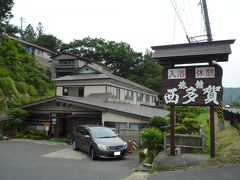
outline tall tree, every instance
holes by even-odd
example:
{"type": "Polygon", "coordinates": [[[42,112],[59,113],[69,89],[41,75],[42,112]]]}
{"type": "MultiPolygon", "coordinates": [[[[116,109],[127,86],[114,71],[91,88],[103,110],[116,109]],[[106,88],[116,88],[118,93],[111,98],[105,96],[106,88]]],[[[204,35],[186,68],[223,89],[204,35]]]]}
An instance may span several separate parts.
{"type": "Polygon", "coordinates": [[[37,27],[36,30],[36,37],[39,38],[43,33],[43,27],[41,22],[39,22],[37,27]]]}
{"type": "Polygon", "coordinates": [[[14,5],[13,0],[0,0],[0,21],[3,22],[7,21],[11,18],[14,16],[11,14],[11,10],[13,6],[14,5]]]}
{"type": "Polygon", "coordinates": [[[152,59],[152,53],[150,52],[146,52],[146,53],[143,57],[143,61],[137,68],[135,73],[134,74],[130,74],[128,75],[128,79],[143,85],[147,87],[160,93],[161,95],[162,79],[162,67],[156,60],[152,59]]]}
{"type": "Polygon", "coordinates": [[[6,30],[7,26],[9,30],[9,24],[8,24],[10,19],[14,16],[11,14],[11,10],[13,6],[14,5],[13,0],[0,0],[0,34],[3,34],[1,33],[6,32],[6,30]]]}
{"type": "Polygon", "coordinates": [[[143,85],[158,92],[160,92],[161,87],[162,83],[162,66],[158,64],[155,60],[152,59],[152,53],[147,51],[145,55],[136,52],[131,48],[129,44],[123,42],[107,41],[103,39],[87,37],[81,40],[75,40],[68,44],[64,44],[62,47],[62,51],[70,52],[77,55],[86,57],[91,58],[108,67],[113,70],[113,73],[119,76],[126,78],[143,85]]]}
{"type": "Polygon", "coordinates": [[[130,74],[134,73],[137,67],[142,61],[142,53],[138,53],[133,50],[130,46],[130,45],[124,42],[107,41],[103,39],[99,38],[95,38],[93,39],[89,37],[87,37],[81,40],[75,40],[69,44],[64,45],[62,50],[65,51],[82,56],[93,59],[97,61],[102,64],[103,64],[112,69],[114,74],[121,76],[125,78],[127,78],[128,74],[130,74]]]}
{"type": "Polygon", "coordinates": [[[36,43],[37,44],[44,47],[49,49],[55,52],[58,52],[62,44],[62,41],[60,40],[56,37],[50,34],[42,34],[37,38],[36,43]]]}
{"type": "Polygon", "coordinates": [[[32,25],[31,24],[27,24],[29,25],[25,28],[25,30],[23,34],[24,35],[23,39],[29,42],[35,43],[36,39],[36,34],[32,25]]]}

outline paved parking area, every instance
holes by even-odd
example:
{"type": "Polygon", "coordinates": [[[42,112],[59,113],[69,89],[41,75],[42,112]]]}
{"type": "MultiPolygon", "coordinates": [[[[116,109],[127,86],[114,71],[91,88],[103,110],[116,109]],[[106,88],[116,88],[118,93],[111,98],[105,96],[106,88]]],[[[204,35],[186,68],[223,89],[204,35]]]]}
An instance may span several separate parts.
{"type": "Polygon", "coordinates": [[[41,155],[45,157],[56,158],[71,159],[80,160],[86,158],[88,158],[88,155],[84,153],[77,151],[73,151],[71,147],[68,147],[68,148],[60,150],[50,153],[43,155],[41,155]]]}
{"type": "Polygon", "coordinates": [[[82,180],[120,180],[125,179],[132,173],[132,169],[138,165],[138,161],[137,154],[131,154],[123,160],[117,159],[92,161],[88,155],[79,151],[75,152],[68,146],[58,143],[52,143],[37,141],[26,141],[13,140],[9,141],[0,141],[0,180],[11,180],[15,179],[22,180],[67,180],[82,180]]]}

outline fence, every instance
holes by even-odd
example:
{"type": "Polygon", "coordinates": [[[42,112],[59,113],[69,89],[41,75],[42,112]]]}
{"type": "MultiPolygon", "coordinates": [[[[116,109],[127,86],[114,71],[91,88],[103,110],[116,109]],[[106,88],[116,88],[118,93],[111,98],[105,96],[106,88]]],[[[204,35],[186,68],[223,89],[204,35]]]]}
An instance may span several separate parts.
{"type": "Polygon", "coordinates": [[[240,109],[230,108],[226,108],[222,111],[224,112],[224,119],[229,121],[231,125],[240,131],[240,109]]]}
{"type": "MultiPolygon", "coordinates": [[[[203,136],[197,135],[179,134],[175,134],[175,145],[176,147],[180,147],[181,151],[181,152],[186,153],[191,153],[197,151],[197,152],[200,151],[202,153],[204,150],[204,140],[203,136]]],[[[169,133],[165,133],[164,136],[164,151],[166,151],[169,146],[170,148],[170,135],[169,133]]]]}

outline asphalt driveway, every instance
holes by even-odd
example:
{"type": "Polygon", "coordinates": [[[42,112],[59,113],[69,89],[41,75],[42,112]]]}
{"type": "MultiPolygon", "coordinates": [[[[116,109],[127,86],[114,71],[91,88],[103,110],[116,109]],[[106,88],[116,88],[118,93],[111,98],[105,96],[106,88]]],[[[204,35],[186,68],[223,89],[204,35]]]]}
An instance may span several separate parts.
{"type": "Polygon", "coordinates": [[[136,154],[132,154],[128,156],[123,160],[116,159],[112,160],[102,160],[92,161],[90,157],[84,153],[72,151],[70,147],[62,144],[48,143],[44,143],[32,141],[24,141],[13,140],[9,141],[0,141],[0,180],[11,180],[15,179],[20,180],[67,180],[65,179],[72,180],[114,180],[121,180],[126,178],[132,171],[132,169],[138,165],[138,160],[136,154]]]}

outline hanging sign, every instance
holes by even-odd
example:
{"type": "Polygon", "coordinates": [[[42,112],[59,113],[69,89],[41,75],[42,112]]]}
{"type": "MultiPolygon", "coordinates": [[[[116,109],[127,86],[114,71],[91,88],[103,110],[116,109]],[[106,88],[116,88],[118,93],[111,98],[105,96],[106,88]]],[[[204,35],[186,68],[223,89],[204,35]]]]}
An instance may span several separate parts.
{"type": "Polygon", "coordinates": [[[163,71],[163,86],[162,90],[164,102],[168,105],[204,105],[208,106],[213,105],[217,105],[221,102],[222,98],[223,91],[222,82],[222,68],[217,65],[212,66],[197,66],[175,67],[173,68],[165,67],[163,71]]]}

